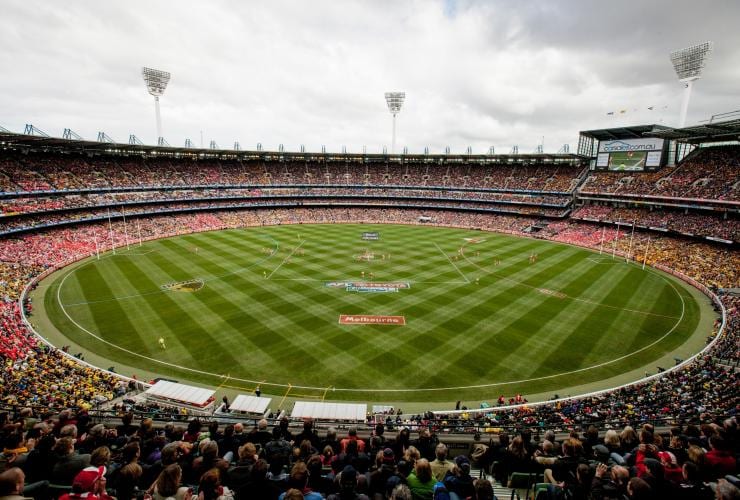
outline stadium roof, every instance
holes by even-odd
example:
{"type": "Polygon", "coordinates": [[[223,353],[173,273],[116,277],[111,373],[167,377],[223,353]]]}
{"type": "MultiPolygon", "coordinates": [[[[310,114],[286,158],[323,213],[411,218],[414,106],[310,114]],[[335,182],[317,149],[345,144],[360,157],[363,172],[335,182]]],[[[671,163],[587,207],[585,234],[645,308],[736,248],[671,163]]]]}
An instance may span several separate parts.
{"type": "Polygon", "coordinates": [[[644,134],[650,137],[655,137],[682,142],[695,144],[709,142],[714,142],[735,141],[740,140],[740,118],[718,122],[702,124],[681,128],[670,128],[666,127],[644,134]]]}
{"type": "Polygon", "coordinates": [[[568,162],[581,162],[583,157],[570,153],[474,154],[400,154],[307,152],[279,152],[275,151],[196,148],[147,145],[143,144],[129,144],[80,140],[72,140],[39,135],[29,135],[10,132],[0,128],[0,147],[7,146],[18,149],[64,153],[79,153],[113,155],[170,156],[215,159],[276,159],[297,160],[323,158],[330,160],[358,160],[369,159],[373,161],[392,159],[396,161],[401,158],[415,160],[444,160],[457,161],[474,160],[489,163],[568,162]]]}
{"type": "Polygon", "coordinates": [[[631,139],[635,139],[642,138],[646,136],[650,136],[657,131],[670,128],[661,125],[654,124],[650,125],[641,125],[593,130],[585,131],[581,131],[580,135],[592,138],[601,141],[631,139]]]}

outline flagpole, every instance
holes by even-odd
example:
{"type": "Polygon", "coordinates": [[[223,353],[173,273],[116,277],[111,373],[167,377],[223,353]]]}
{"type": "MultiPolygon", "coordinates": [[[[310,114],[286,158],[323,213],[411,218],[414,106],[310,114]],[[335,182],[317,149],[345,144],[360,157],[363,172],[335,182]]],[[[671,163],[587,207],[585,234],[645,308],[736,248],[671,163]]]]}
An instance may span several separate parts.
{"type": "Polygon", "coordinates": [[[142,245],[142,241],[140,229],[139,219],[136,219],[137,231],[138,232],[139,244],[140,248],[142,245]]]}
{"type": "Polygon", "coordinates": [[[630,237],[628,255],[627,253],[626,263],[631,257],[631,252],[633,240],[634,231],[635,227],[635,221],[633,220],[632,228],[630,237]]]}
{"type": "Polygon", "coordinates": [[[642,270],[644,270],[646,265],[647,257],[648,252],[650,243],[650,237],[648,237],[648,240],[646,246],[645,254],[643,260],[642,270]]]}
{"type": "Polygon", "coordinates": [[[124,226],[124,231],[125,241],[127,249],[128,250],[130,249],[128,236],[127,231],[126,218],[125,211],[125,207],[126,206],[122,205],[123,220],[124,226]]]}
{"type": "Polygon", "coordinates": [[[600,244],[600,248],[599,255],[602,255],[603,250],[603,246],[605,235],[605,226],[602,226],[602,232],[600,244]]]}
{"type": "Polygon", "coordinates": [[[100,259],[99,250],[97,239],[95,232],[94,230],[93,232],[93,236],[95,247],[95,251],[97,259],[98,260],[100,259]]]}
{"type": "Polygon", "coordinates": [[[613,241],[613,252],[612,257],[614,260],[616,250],[617,240],[619,237],[619,232],[620,228],[621,218],[620,218],[617,224],[617,233],[615,238],[613,241]]]}
{"type": "Polygon", "coordinates": [[[112,252],[115,256],[116,252],[113,240],[113,236],[111,219],[110,208],[108,208],[108,212],[109,232],[109,237],[111,244],[112,252]]]}

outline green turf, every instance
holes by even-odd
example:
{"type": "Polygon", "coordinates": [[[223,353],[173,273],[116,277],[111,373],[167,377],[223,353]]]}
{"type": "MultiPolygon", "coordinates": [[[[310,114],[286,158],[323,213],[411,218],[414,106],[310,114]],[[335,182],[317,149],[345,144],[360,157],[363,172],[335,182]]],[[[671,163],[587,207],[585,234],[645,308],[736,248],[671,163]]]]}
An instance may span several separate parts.
{"type": "Polygon", "coordinates": [[[290,383],[292,396],[353,400],[400,401],[446,401],[495,398],[500,394],[556,392],[560,388],[597,382],[650,364],[683,344],[696,331],[701,311],[694,296],[681,282],[657,272],[571,246],[477,231],[428,227],[355,224],[280,226],[201,233],[151,242],[92,260],[51,277],[44,294],[44,308],[52,323],[72,341],[116,363],[156,372],[171,378],[251,391],[258,382],[271,394],[283,394],[290,383]],[[330,281],[360,281],[363,271],[376,282],[409,282],[411,287],[394,293],[361,293],[325,286],[330,281]],[[406,326],[339,325],[339,314],[404,315],[406,326]],[[362,241],[362,231],[379,231],[379,241],[362,241]],[[375,254],[372,261],[357,261],[356,256],[368,251],[375,254]],[[486,239],[479,243],[465,243],[469,237],[486,239]],[[166,350],[159,348],[157,338],[165,338],[166,350]],[[536,264],[528,262],[531,253],[539,254],[536,264]],[[178,282],[180,290],[161,288],[178,282]]]}

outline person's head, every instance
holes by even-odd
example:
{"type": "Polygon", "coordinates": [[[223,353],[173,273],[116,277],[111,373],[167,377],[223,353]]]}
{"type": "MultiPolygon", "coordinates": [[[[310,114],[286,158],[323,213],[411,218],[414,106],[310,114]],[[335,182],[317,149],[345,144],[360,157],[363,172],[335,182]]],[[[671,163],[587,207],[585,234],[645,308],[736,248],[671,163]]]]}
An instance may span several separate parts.
{"type": "Polygon", "coordinates": [[[625,426],[620,435],[620,441],[628,443],[636,443],[638,439],[637,440],[637,435],[633,427],[629,426],[625,426]]]}
{"type": "Polygon", "coordinates": [[[413,497],[410,488],[404,484],[397,484],[393,489],[390,495],[390,500],[413,500],[413,497]]]}
{"type": "Polygon", "coordinates": [[[142,467],[136,462],[132,462],[125,465],[119,469],[118,474],[118,480],[120,484],[134,485],[138,483],[143,473],[142,467]]]}
{"type": "Polygon", "coordinates": [[[204,473],[201,477],[199,483],[199,498],[202,492],[204,500],[209,500],[214,499],[219,496],[219,488],[221,484],[220,477],[220,471],[216,468],[212,468],[204,473]]]}
{"type": "Polygon", "coordinates": [[[470,474],[470,461],[467,456],[463,455],[458,455],[454,461],[457,468],[461,475],[466,476],[470,474]]]}
{"type": "Polygon", "coordinates": [[[413,446],[409,446],[406,450],[404,454],[404,459],[408,462],[412,464],[416,462],[421,456],[419,450],[413,446]]]}
{"type": "Polygon", "coordinates": [[[299,490],[303,490],[307,484],[309,475],[307,467],[304,462],[298,462],[293,465],[290,473],[289,480],[289,485],[291,488],[295,488],[299,490]]]}
{"type": "Polygon", "coordinates": [[[138,460],[140,453],[140,447],[138,441],[133,441],[124,446],[122,453],[122,459],[124,463],[129,463],[138,460]]]}
{"type": "Polygon", "coordinates": [[[627,484],[627,492],[630,499],[639,500],[644,499],[648,499],[652,498],[652,490],[650,486],[646,481],[642,479],[637,477],[632,477],[627,484]]]}
{"type": "Polygon", "coordinates": [[[74,452],[74,439],[70,437],[64,437],[57,440],[54,446],[54,451],[57,455],[61,456],[65,456],[70,455],[74,452]]]}
{"type": "Polygon", "coordinates": [[[447,458],[448,453],[448,449],[446,445],[442,443],[440,443],[436,446],[435,451],[435,455],[438,460],[443,461],[447,458]]]}
{"type": "Polygon", "coordinates": [[[416,461],[414,465],[414,473],[419,480],[423,483],[429,482],[432,478],[432,471],[430,463],[427,459],[421,458],[416,461]]]}
{"type": "Polygon", "coordinates": [[[499,440],[500,446],[504,447],[508,447],[510,443],[510,438],[508,434],[504,433],[503,433],[499,435],[499,440]]]}
{"type": "Polygon", "coordinates": [[[728,449],[727,444],[724,438],[719,434],[713,434],[709,439],[709,446],[713,449],[719,451],[725,451],[728,449]]]}
{"type": "Polygon", "coordinates": [[[518,457],[522,457],[526,456],[527,452],[525,446],[524,439],[518,434],[511,442],[508,448],[510,452],[514,455],[518,457]]]}
{"type": "Polygon", "coordinates": [[[610,429],[605,433],[604,440],[604,444],[608,447],[612,448],[616,448],[620,446],[620,440],[619,435],[614,429],[610,429]]]}
{"type": "Polygon", "coordinates": [[[238,422],[235,424],[234,425],[234,432],[235,434],[239,434],[243,433],[244,427],[242,423],[238,422]]]}
{"type": "Polygon", "coordinates": [[[255,463],[252,468],[250,474],[250,478],[254,481],[261,481],[265,479],[269,469],[269,465],[266,460],[262,459],[258,459],[255,463]]]}
{"type": "Polygon", "coordinates": [[[736,500],[740,499],[740,490],[733,484],[723,478],[718,480],[715,492],[716,500],[736,500]]]}
{"type": "Polygon", "coordinates": [[[630,475],[629,471],[625,466],[615,465],[611,469],[611,478],[614,483],[623,487],[629,482],[630,475]]]}
{"type": "Polygon", "coordinates": [[[90,493],[99,494],[105,491],[106,481],[105,474],[107,469],[103,466],[96,467],[92,466],[84,469],[77,474],[74,479],[72,485],[72,492],[76,494],[90,493]]]}
{"type": "Polygon", "coordinates": [[[211,461],[215,460],[218,456],[218,446],[216,441],[210,440],[204,440],[200,446],[200,452],[204,460],[211,461]]]}
{"type": "Polygon", "coordinates": [[[177,464],[170,464],[165,467],[159,475],[155,483],[157,491],[161,497],[174,497],[180,485],[182,477],[182,468],[177,464]]]}
{"type": "Polygon", "coordinates": [[[302,500],[305,498],[304,497],[303,493],[299,490],[294,488],[289,488],[285,493],[283,497],[286,500],[302,500]]]}
{"type": "Polygon", "coordinates": [[[582,447],[582,443],[578,439],[572,438],[568,438],[563,442],[562,449],[563,455],[571,457],[575,457],[581,454],[582,447]]]}
{"type": "Polygon", "coordinates": [[[250,459],[256,456],[257,452],[256,447],[253,443],[247,442],[239,448],[238,453],[240,460],[250,459]]]}
{"type": "Polygon", "coordinates": [[[13,467],[1,473],[0,474],[0,496],[20,495],[22,494],[25,480],[25,474],[19,467],[13,467]]]}
{"type": "Polygon", "coordinates": [[[187,429],[187,433],[190,434],[195,434],[199,433],[202,427],[202,425],[199,419],[196,418],[191,420],[188,424],[187,429]]]}
{"type": "Polygon", "coordinates": [[[122,415],[121,420],[123,425],[127,426],[132,424],[134,418],[134,414],[131,412],[129,412],[122,415]]]}
{"type": "Polygon", "coordinates": [[[303,422],[303,430],[308,433],[312,431],[313,429],[313,419],[311,418],[305,418],[303,422]]]}
{"type": "Polygon", "coordinates": [[[356,437],[357,435],[357,431],[356,427],[353,426],[348,429],[348,436],[351,437],[356,437]]]}
{"type": "Polygon", "coordinates": [[[351,465],[345,466],[340,475],[339,482],[339,487],[341,491],[345,492],[350,491],[354,491],[357,485],[357,472],[355,468],[351,465]]]}
{"type": "Polygon", "coordinates": [[[97,448],[92,452],[90,460],[90,465],[96,466],[100,466],[102,465],[107,466],[110,462],[111,457],[111,453],[110,449],[106,446],[102,446],[97,448]]]}
{"type": "Polygon", "coordinates": [[[492,500],[495,498],[492,484],[489,480],[485,479],[479,479],[475,481],[474,487],[476,494],[475,498],[478,500],[492,500]]]}
{"type": "Polygon", "coordinates": [[[389,466],[393,466],[395,463],[395,455],[394,451],[390,448],[386,448],[380,452],[379,452],[381,464],[389,466]]]}
{"type": "Polygon", "coordinates": [[[547,439],[543,441],[542,446],[542,451],[547,455],[552,455],[554,451],[554,443],[547,439]]]}
{"type": "Polygon", "coordinates": [[[701,447],[697,445],[690,445],[688,449],[687,454],[687,459],[701,467],[704,463],[705,455],[705,451],[701,447]]]}
{"type": "Polygon", "coordinates": [[[76,425],[72,424],[67,424],[69,425],[64,425],[61,429],[59,433],[60,437],[69,437],[75,439],[77,438],[78,430],[76,425]]]}
{"type": "Polygon", "coordinates": [[[687,482],[692,483],[698,483],[701,479],[701,475],[699,466],[695,463],[691,461],[687,461],[683,464],[682,471],[683,477],[687,482]]]}
{"type": "Polygon", "coordinates": [[[653,435],[653,433],[646,429],[644,429],[640,431],[639,440],[641,444],[653,444],[654,440],[653,435]]]}

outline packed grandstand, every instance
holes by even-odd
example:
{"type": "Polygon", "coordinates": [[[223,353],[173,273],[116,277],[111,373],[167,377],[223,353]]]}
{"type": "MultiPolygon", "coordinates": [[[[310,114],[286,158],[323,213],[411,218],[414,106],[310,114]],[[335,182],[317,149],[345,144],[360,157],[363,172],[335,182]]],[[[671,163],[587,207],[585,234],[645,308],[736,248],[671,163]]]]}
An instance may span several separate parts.
{"type": "MultiPolygon", "coordinates": [[[[739,344],[740,232],[740,146],[732,145],[701,146],[676,164],[650,172],[596,171],[583,155],[510,155],[483,157],[243,154],[108,146],[4,134],[0,138],[0,316],[0,356],[2,371],[0,423],[4,448],[0,466],[20,466],[37,499],[69,490],[85,466],[108,466],[110,486],[119,498],[148,494],[163,498],[175,496],[179,486],[197,486],[211,499],[226,486],[240,498],[274,498],[289,487],[326,496],[350,490],[385,499],[399,483],[421,492],[437,479],[463,498],[474,494],[470,466],[487,471],[498,488],[524,472],[528,488],[548,468],[557,483],[576,457],[609,464],[610,470],[579,469],[573,484],[591,490],[595,498],[617,498],[626,491],[630,468],[664,498],[707,498],[713,494],[703,484],[736,472],[739,344]],[[39,338],[26,321],[34,306],[23,298],[30,282],[52,269],[128,242],[126,223],[134,220],[141,240],[219,229],[281,224],[358,222],[420,224],[473,228],[537,238],[597,249],[605,245],[616,253],[681,275],[720,299],[725,315],[707,335],[708,349],[678,368],[608,392],[529,405],[513,395],[494,395],[479,408],[406,413],[383,409],[360,426],[360,434],[332,429],[277,414],[237,421],[197,420],[183,408],[131,402],[142,384],[90,365],[39,338]],[[436,443],[465,443],[456,460],[449,460],[447,447],[436,443]],[[481,437],[488,448],[468,448],[467,436],[481,437]],[[632,252],[632,248],[651,248],[649,252],[632,252]]],[[[478,498],[485,498],[491,482],[477,481],[478,498]]],[[[3,487],[18,479],[0,476],[3,487]]]]}

